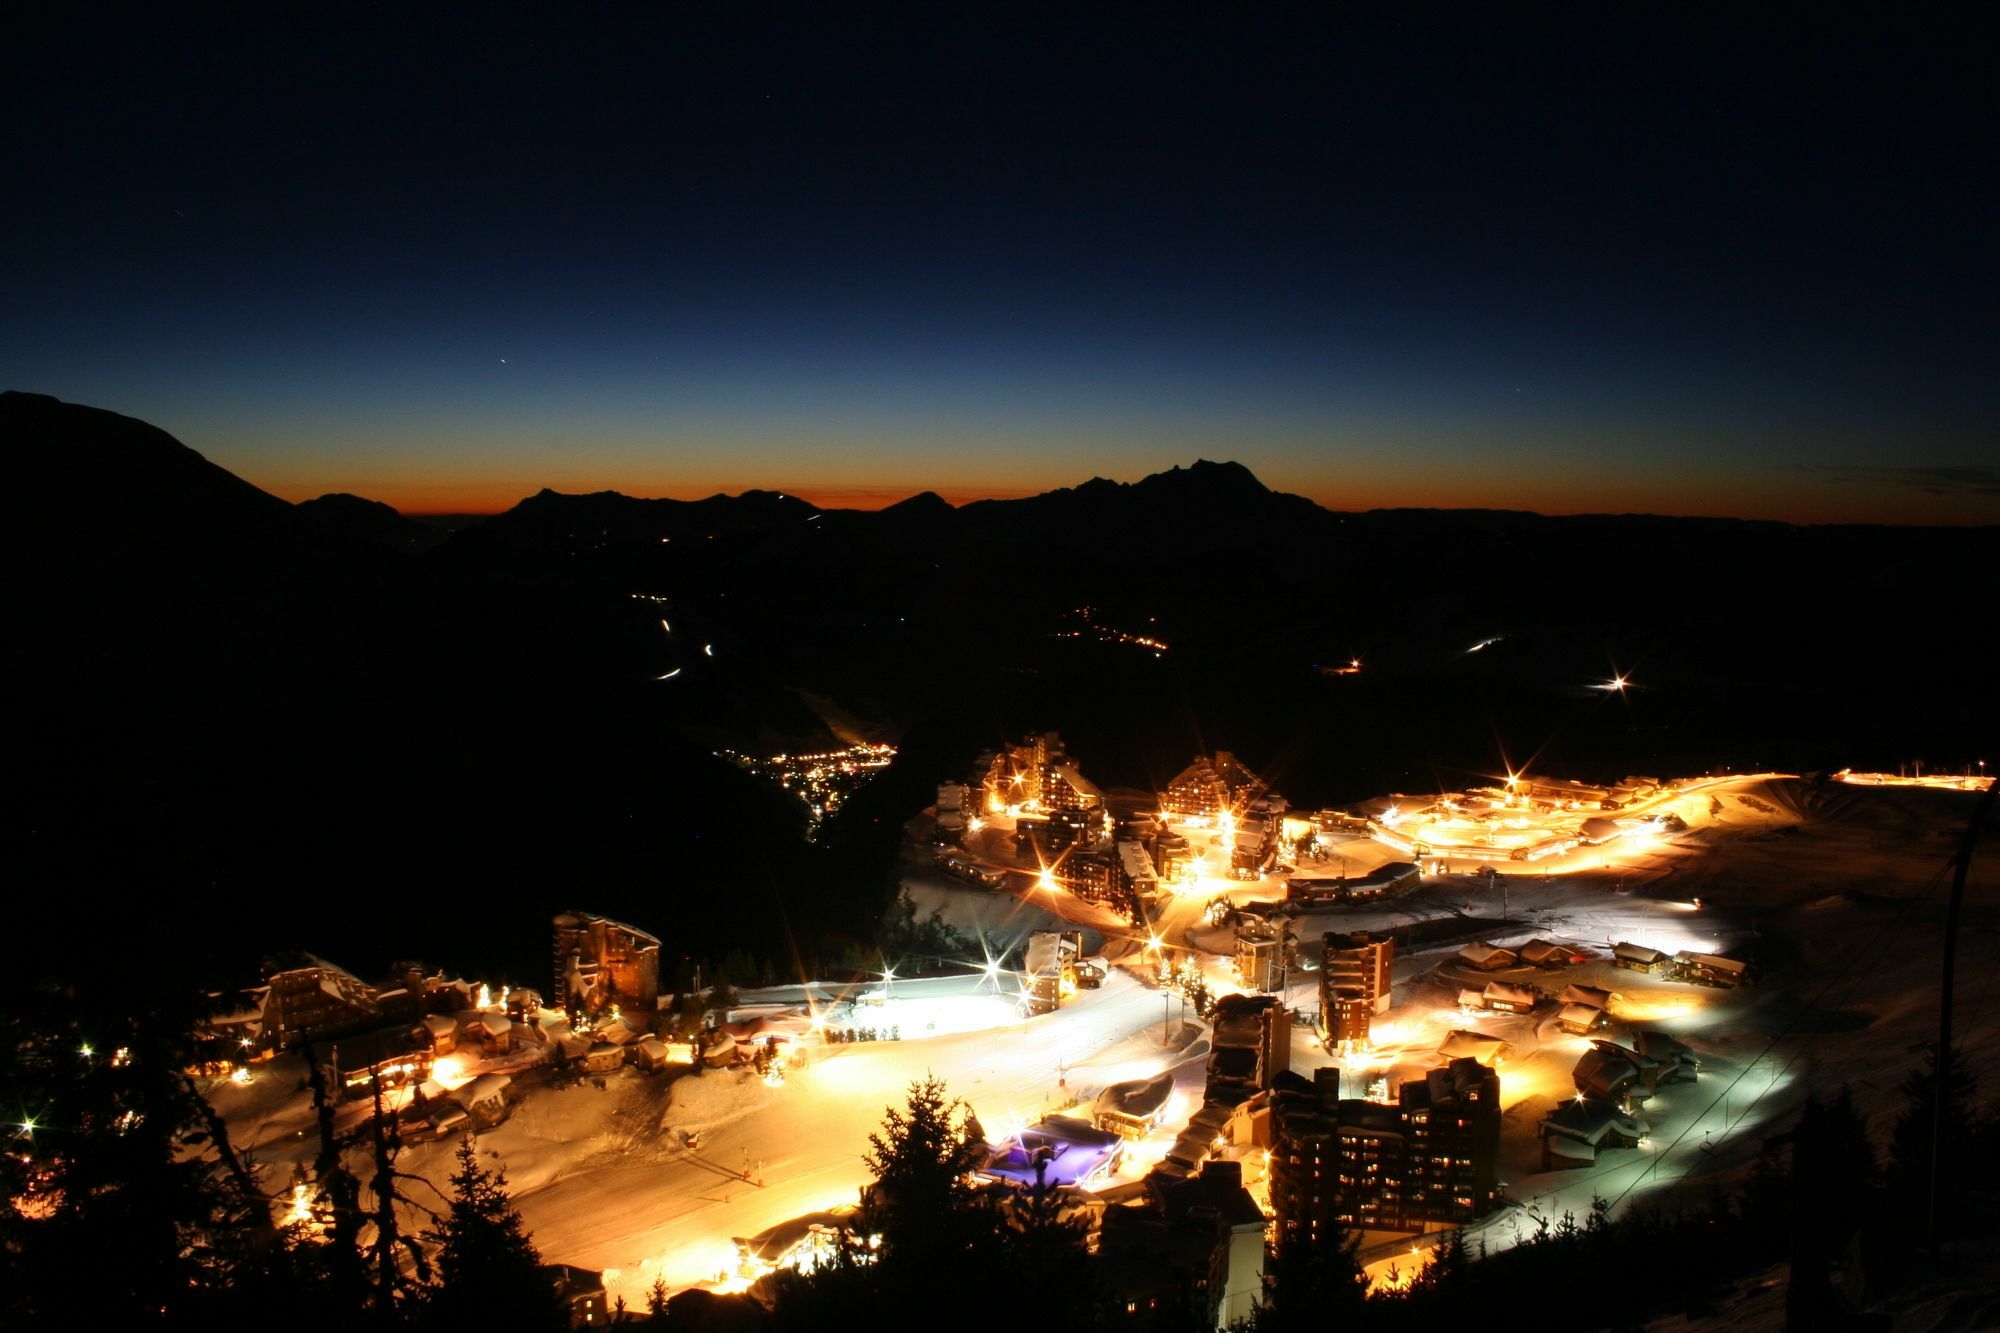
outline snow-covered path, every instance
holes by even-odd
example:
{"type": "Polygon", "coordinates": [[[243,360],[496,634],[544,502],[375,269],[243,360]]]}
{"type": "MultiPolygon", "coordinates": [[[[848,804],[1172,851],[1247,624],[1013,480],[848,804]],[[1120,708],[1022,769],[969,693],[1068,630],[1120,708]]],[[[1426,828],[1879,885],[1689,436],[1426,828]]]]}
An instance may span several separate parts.
{"type": "Polygon", "coordinates": [[[733,1263],[732,1237],[747,1237],[800,1215],[855,1201],[868,1176],[862,1157],[888,1106],[901,1106],[910,1083],[931,1074],[943,1079],[952,1095],[965,1098],[991,1131],[1015,1116],[1028,1122],[1080,1091],[1166,1067],[1165,1048],[1149,1061],[1128,1039],[1161,1027],[1160,995],[1117,973],[1100,990],[1083,992],[1060,1012],[1009,1027],[919,1040],[812,1047],[779,1088],[732,1070],[680,1078],[653,1152],[572,1169],[517,1195],[517,1203],[549,1259],[607,1270],[607,1287],[636,1307],[655,1277],[674,1289],[714,1278],[733,1263]],[[700,1131],[698,1152],[675,1148],[681,1128],[700,1131]]]}

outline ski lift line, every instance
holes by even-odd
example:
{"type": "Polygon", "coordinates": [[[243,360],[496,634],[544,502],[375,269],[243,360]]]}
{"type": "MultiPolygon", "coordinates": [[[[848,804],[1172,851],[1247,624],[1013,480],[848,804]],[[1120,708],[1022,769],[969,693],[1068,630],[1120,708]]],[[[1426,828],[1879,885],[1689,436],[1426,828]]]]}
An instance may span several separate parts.
{"type": "MultiPolygon", "coordinates": [[[[1877,958],[1893,945],[1894,937],[1913,921],[1916,909],[1927,901],[1942,881],[1945,867],[1940,865],[1921,891],[1907,902],[1903,912],[1886,934],[1878,933],[1864,941],[1859,941],[1826,984],[1773,1035],[1762,1048],[1670,1143],[1654,1154],[1653,1162],[1610,1202],[1614,1209],[1643,1181],[1656,1170],[1659,1162],[1674,1151],[1703,1119],[1728,1097],[1747,1074],[1769,1055],[1779,1042],[1791,1035],[1792,1029],[1828,995],[1855,967],[1864,954],[1877,958]]],[[[1789,1072],[1821,1033],[1809,1032],[1769,1081],[1774,1087],[1777,1077],[1789,1072]]],[[[1851,998],[1864,976],[1856,971],[1843,1002],[1851,998]]],[[[1689,1171],[1676,1178],[1669,1187],[1670,1191],[1679,1189],[1695,1172],[1689,1171]]],[[[1736,1120],[1742,1120],[1762,1097],[1761,1093],[1747,1104],[1736,1120]]],[[[1734,1122],[1723,1125],[1724,1138],[1734,1127],[1734,1122]]]]}
{"type": "MultiPolygon", "coordinates": [[[[1738,1083],[1790,1033],[1790,1029],[1807,1013],[1813,1011],[1861,957],[1864,947],[1857,945],[1856,949],[1821,989],[1779,1032],[1767,1041],[1764,1047],[1701,1112],[1695,1123],[1706,1116],[1718,1103],[1725,1104],[1738,1083]]],[[[1940,868],[1920,893],[1911,899],[1903,914],[1890,928],[1887,936],[1879,935],[1869,942],[1868,952],[1876,953],[1893,943],[1894,939],[1915,917],[1915,909],[1927,900],[1942,878],[1944,868],[1940,868]]],[[[1788,1072],[1809,1049],[1820,1033],[1805,1033],[1798,1047],[1771,1076],[1766,1091],[1775,1084],[1778,1077],[1788,1072]]],[[[1760,1092],[1746,1103],[1743,1111],[1723,1127],[1722,1134],[1725,1138],[1749,1113],[1764,1095],[1760,1092]]],[[[1850,1001],[1866,974],[1856,972],[1840,1003],[1843,1007],[1850,1001]]],[[[1692,1124],[1659,1155],[1669,1152],[1692,1132],[1692,1124]]],[[[1675,1179],[1669,1191],[1679,1189],[1695,1172],[1690,1171],[1675,1179]]],[[[1636,1178],[1613,1204],[1621,1200],[1640,1182],[1636,1178]]]]}
{"type": "Polygon", "coordinates": [[[657,681],[663,681],[671,679],[681,674],[684,668],[677,667],[672,670],[662,675],[652,678],[657,681]]]}
{"type": "MultiPolygon", "coordinates": [[[[1823,986],[1763,1048],[1695,1118],[1675,1139],[1655,1153],[1652,1160],[1608,1205],[1615,1209],[1641,1182],[1654,1175],[1660,1161],[1671,1154],[1718,1104],[1722,1104],[1745,1074],[1761,1062],[1803,1016],[1814,1008],[1859,960],[1864,950],[1875,955],[1888,940],[1879,935],[1859,944],[1823,986]]],[[[1914,918],[1916,908],[1926,901],[1942,879],[1944,867],[1940,867],[1921,891],[1911,899],[1900,919],[1890,927],[1891,938],[1914,918]]],[[[1818,1033],[1807,1033],[1800,1046],[1771,1079],[1772,1084],[1804,1054],[1818,1033]]],[[[1589,1173],[1589,1180],[1602,1177],[1631,1164],[1621,1163],[1589,1173]]],[[[1677,1190],[1695,1173],[1691,1170],[1671,1180],[1669,1192],[1677,1190]]],[[[1565,1186],[1561,1185],[1530,1197],[1529,1204],[1548,1198],[1565,1186]]],[[[1848,993],[1849,998],[1863,977],[1856,975],[1848,993]]],[[[1762,1096],[1751,1100],[1739,1122],[1762,1096]]],[[[1722,1129],[1725,1138],[1733,1125],[1722,1129]]]]}
{"type": "Polygon", "coordinates": [[[663,617],[660,621],[662,629],[670,635],[672,632],[671,627],[668,621],[663,617]]]}

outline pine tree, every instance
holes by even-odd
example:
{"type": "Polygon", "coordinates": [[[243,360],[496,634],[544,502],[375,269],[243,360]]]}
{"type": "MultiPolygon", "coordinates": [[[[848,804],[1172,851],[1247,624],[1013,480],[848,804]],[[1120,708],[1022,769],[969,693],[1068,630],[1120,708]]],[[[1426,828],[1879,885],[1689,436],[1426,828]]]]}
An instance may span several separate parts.
{"type": "Polygon", "coordinates": [[[1261,1333],[1354,1326],[1361,1322],[1368,1283],[1356,1257],[1360,1233],[1341,1230],[1317,1242],[1301,1235],[1279,1243],[1269,1256],[1266,1273],[1267,1300],[1253,1318],[1253,1327],[1261,1333]]]}
{"type": "Polygon", "coordinates": [[[486,1170],[478,1161],[474,1139],[468,1135],[459,1146],[449,1209],[437,1227],[425,1236],[434,1247],[438,1283],[428,1303],[431,1322],[440,1329],[502,1327],[512,1330],[561,1330],[569,1328],[568,1313],[507,1192],[504,1170],[486,1170]]]}
{"type": "Polygon", "coordinates": [[[1945,1062],[1942,1109],[1938,1106],[1940,1081],[1936,1045],[1923,1046],[1924,1062],[1905,1079],[1901,1089],[1907,1104],[1894,1125],[1889,1151],[1888,1189],[1903,1223],[1903,1233],[1915,1241],[1929,1232],[1933,1140],[1937,1142],[1937,1224],[1942,1234],[1949,1234],[1966,1222],[1965,1173],[1975,1165],[1971,1149],[1980,1128],[1975,1103],[1977,1084],[1962,1051],[1954,1048],[1945,1062]]]}
{"type": "Polygon", "coordinates": [[[1008,1288],[1021,1307],[1049,1313],[1062,1311],[1078,1318],[1089,1315],[1095,1303],[1094,1269],[1088,1249],[1088,1224],[1082,1216],[1066,1216],[1063,1193],[1047,1179],[1048,1159],[1038,1154],[1035,1183],[1009,1193],[1002,1207],[1001,1249],[1008,1288]]]}
{"type": "Polygon", "coordinates": [[[974,1189],[971,1174],[985,1158],[984,1140],[966,1102],[949,1098],[943,1081],[928,1077],[910,1085],[905,1108],[887,1108],[882,1132],[870,1136],[871,1149],[863,1159],[875,1178],[867,1210],[867,1230],[882,1237],[879,1264],[884,1280],[898,1284],[911,1299],[944,1298],[951,1284],[993,1260],[999,1229],[988,1200],[974,1189]]]}

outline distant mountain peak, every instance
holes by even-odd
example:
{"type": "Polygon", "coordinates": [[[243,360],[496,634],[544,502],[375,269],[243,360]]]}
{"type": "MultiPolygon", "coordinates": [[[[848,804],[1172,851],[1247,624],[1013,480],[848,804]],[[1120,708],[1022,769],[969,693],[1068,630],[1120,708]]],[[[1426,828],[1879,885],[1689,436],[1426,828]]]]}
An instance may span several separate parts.
{"type": "Polygon", "coordinates": [[[1217,462],[1198,458],[1193,464],[1185,468],[1177,465],[1166,472],[1152,474],[1136,484],[1141,488],[1198,484],[1204,487],[1222,489],[1241,494],[1269,494],[1270,490],[1247,466],[1235,461],[1217,462]]]}
{"type": "Polygon", "coordinates": [[[927,490],[882,508],[880,513],[904,517],[947,514],[955,511],[954,507],[934,491],[927,490]]]}

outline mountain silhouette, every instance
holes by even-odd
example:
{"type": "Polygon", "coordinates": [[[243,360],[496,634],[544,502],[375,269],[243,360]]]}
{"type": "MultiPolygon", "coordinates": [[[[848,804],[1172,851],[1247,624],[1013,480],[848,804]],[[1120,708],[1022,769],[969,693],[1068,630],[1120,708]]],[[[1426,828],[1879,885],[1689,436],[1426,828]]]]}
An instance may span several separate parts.
{"type": "Polygon", "coordinates": [[[390,549],[412,554],[420,554],[441,545],[448,535],[443,529],[405,517],[386,503],[344,493],[333,493],[298,503],[298,511],[325,528],[390,549]]]}
{"type": "Polygon", "coordinates": [[[147,423],[37,395],[0,394],[10,671],[20,702],[4,827],[22,882],[43,895],[150,913],[155,956],[197,966],[231,948],[309,947],[362,964],[402,953],[520,960],[515,980],[539,985],[545,913],[584,890],[598,908],[676,933],[678,954],[771,946],[770,921],[785,920],[803,956],[866,934],[891,881],[900,824],[980,749],[1032,730],[1061,729],[1100,785],[1157,787],[1199,750],[1235,749],[1307,808],[1394,790],[1457,785],[1519,758],[1583,777],[1757,765],[1799,770],[1953,759],[1996,721],[1977,655],[1948,647],[1967,610],[1951,572],[1992,567],[2000,529],[1812,528],[1718,520],[1427,510],[1340,513],[1267,487],[1239,463],[1201,461],[1126,483],[1099,478],[1033,496],[952,506],[927,493],[880,511],[829,510],[768,490],[689,501],[542,492],[425,550],[389,507],[338,495],[294,506],[258,490],[147,423]],[[812,699],[902,738],[905,754],[806,846],[797,806],[715,757],[721,747],[770,753],[833,743],[812,699]],[[1644,687],[1616,700],[1588,687],[1616,668],[1644,687]],[[1317,668],[1359,658],[1361,674],[1336,677],[1317,668]]]}

